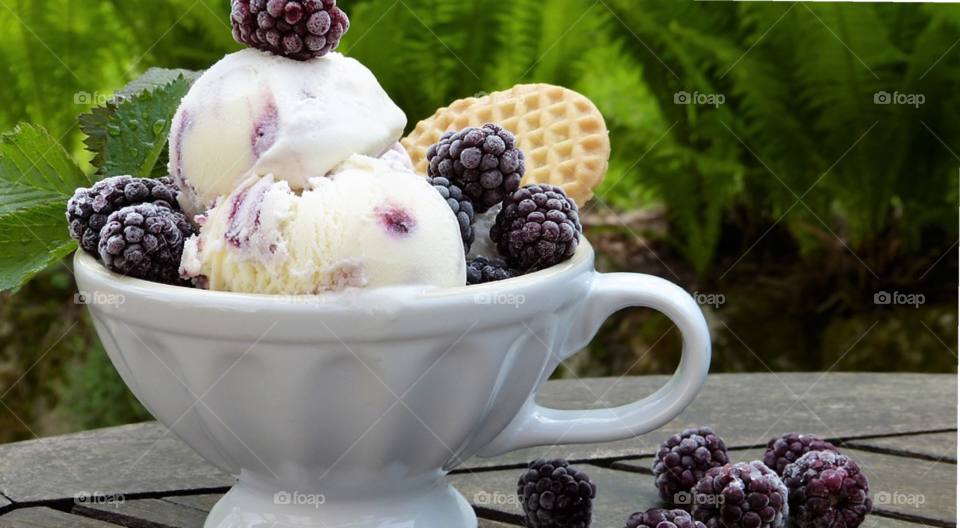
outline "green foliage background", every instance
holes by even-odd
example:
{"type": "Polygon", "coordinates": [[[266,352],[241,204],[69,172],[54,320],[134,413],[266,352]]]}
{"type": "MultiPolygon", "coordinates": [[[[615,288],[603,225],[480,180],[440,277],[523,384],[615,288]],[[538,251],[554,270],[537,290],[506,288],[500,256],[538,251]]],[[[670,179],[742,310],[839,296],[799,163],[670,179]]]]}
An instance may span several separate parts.
{"type": "MultiPolygon", "coordinates": [[[[832,3],[677,2],[670,0],[513,0],[509,2],[434,0],[339,0],[353,24],[338,50],[366,64],[409,116],[409,127],[455,99],[534,81],[566,85],[591,97],[607,118],[614,150],[607,180],[584,212],[605,269],[658,271],[692,290],[727,292],[729,319],[762,329],[751,342],[761,358],[775,369],[827,369],[839,358],[861,358],[838,368],[956,372],[956,362],[940,345],[956,342],[956,252],[960,121],[960,46],[960,7],[951,5],[832,3]],[[917,317],[876,313],[870,294],[903,286],[928,293],[930,306],[917,317]],[[874,105],[874,93],[924,94],[922,106],[874,105]],[[876,318],[885,321],[867,352],[843,353],[876,318]],[[723,94],[721,106],[674,104],[674,93],[723,94]],[[636,211],[664,211],[663,229],[621,220],[636,211]],[[652,267],[636,261],[656,248],[652,267]]],[[[108,95],[153,66],[199,70],[240,47],[230,36],[227,0],[6,0],[0,11],[0,72],[7,74],[0,95],[0,130],[11,130],[19,121],[43,124],[79,161],[89,161],[75,118],[92,104],[77,104],[79,93],[108,95]]],[[[117,380],[93,334],[84,312],[72,304],[71,276],[63,265],[42,275],[14,297],[0,296],[0,395],[13,413],[0,408],[0,440],[117,423],[146,417],[117,380]]],[[[575,368],[580,375],[671,370],[671,360],[648,352],[669,326],[662,317],[614,317],[575,368]]],[[[766,370],[737,356],[746,352],[723,327],[715,323],[716,370],[766,370]]]]}

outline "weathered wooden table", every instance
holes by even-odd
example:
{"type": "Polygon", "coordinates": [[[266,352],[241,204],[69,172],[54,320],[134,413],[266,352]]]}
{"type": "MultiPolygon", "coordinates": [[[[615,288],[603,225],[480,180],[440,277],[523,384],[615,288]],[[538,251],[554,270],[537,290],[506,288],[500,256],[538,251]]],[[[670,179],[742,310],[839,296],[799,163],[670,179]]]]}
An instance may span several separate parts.
{"type": "MultiPolygon", "coordinates": [[[[630,513],[659,504],[649,463],[659,441],[690,425],[711,425],[725,438],[735,460],[757,460],[767,439],[789,431],[813,433],[839,444],[843,452],[856,459],[869,479],[877,504],[863,528],[956,527],[957,511],[957,375],[795,373],[789,374],[711,375],[697,400],[674,422],[658,431],[618,443],[530,449],[492,459],[472,459],[450,477],[453,483],[474,505],[483,527],[503,528],[523,522],[514,495],[517,477],[528,460],[539,457],[564,457],[577,462],[599,485],[593,525],[600,528],[620,528],[630,513]]],[[[208,511],[234,480],[210,466],[157,423],[145,423],[0,446],[0,527],[105,528],[111,526],[200,528],[208,511]]],[[[542,390],[540,400],[555,407],[576,408],[621,404],[650,393],[666,380],[663,376],[552,381],[542,390]]]]}

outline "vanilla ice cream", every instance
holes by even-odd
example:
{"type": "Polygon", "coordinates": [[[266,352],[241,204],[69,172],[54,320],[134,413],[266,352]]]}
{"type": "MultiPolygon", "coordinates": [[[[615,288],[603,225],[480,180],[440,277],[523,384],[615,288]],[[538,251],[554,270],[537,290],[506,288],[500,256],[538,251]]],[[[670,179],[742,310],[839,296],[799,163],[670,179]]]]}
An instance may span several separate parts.
{"type": "Polygon", "coordinates": [[[288,180],[269,175],[250,175],[202,218],[201,232],[186,243],[181,272],[213,290],[273,294],[313,294],[353,287],[374,287],[412,285],[452,287],[465,285],[465,258],[457,222],[448,204],[424,178],[396,168],[388,161],[355,155],[327,177],[310,178],[301,194],[294,192],[288,180]]]}
{"type": "Polygon", "coordinates": [[[170,142],[170,171],[181,189],[180,203],[190,216],[202,213],[219,198],[230,194],[252,173],[258,175],[273,174],[275,179],[285,181],[294,193],[304,189],[309,178],[324,175],[353,154],[379,156],[389,152],[402,134],[406,121],[405,115],[386,94],[372,73],[357,61],[337,53],[300,62],[250,48],[226,56],[202,75],[184,98],[172,123],[170,142]]]}
{"type": "Polygon", "coordinates": [[[415,171],[412,160],[408,152],[402,144],[398,142],[379,157],[390,164],[397,169],[411,172],[415,171]]]}

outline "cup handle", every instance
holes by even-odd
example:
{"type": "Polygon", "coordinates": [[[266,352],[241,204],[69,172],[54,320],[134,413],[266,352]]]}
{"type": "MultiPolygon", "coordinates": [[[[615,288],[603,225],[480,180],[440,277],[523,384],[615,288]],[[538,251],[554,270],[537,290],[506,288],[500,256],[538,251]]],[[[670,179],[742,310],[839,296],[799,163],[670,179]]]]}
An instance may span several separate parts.
{"type": "MultiPolygon", "coordinates": [[[[707,325],[700,308],[688,293],[673,283],[654,276],[629,273],[596,274],[593,279],[582,314],[571,329],[557,358],[551,364],[554,368],[589,343],[605,319],[618,310],[632,306],[653,308],[665,314],[678,326],[682,334],[683,348],[679,366],[669,381],[654,393],[636,402],[612,408],[589,410],[558,410],[537,405],[533,395],[506,429],[477,454],[482,457],[489,457],[528,447],[547,445],[608,442],[626,439],[646,433],[665,425],[689,405],[701,387],[709,370],[711,346],[707,325]]],[[[546,371],[542,382],[550,377],[546,371]]]]}

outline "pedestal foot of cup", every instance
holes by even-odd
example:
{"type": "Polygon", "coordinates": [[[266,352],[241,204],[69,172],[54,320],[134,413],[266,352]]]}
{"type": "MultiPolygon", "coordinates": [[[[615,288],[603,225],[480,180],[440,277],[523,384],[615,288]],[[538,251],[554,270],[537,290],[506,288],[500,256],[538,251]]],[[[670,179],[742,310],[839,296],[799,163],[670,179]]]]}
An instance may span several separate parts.
{"type": "Polygon", "coordinates": [[[205,523],[204,528],[398,528],[477,528],[478,522],[473,510],[464,497],[445,481],[441,481],[421,490],[405,490],[389,495],[374,493],[364,497],[334,499],[323,495],[282,490],[262,491],[239,482],[213,507],[205,523]]]}

